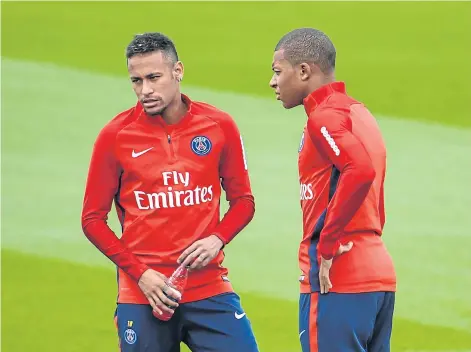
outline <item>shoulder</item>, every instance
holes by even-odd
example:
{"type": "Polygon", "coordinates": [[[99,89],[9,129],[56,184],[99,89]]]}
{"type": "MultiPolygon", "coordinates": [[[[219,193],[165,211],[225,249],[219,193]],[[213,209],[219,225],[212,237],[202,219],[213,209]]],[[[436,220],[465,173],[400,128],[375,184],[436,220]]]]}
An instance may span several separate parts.
{"type": "Polygon", "coordinates": [[[126,110],[121,112],[116,115],[104,125],[100,131],[98,137],[98,139],[112,140],[115,139],[118,133],[127,126],[136,120],[141,110],[140,104],[136,104],[136,105],[126,110]]]}
{"type": "Polygon", "coordinates": [[[308,115],[308,125],[312,128],[320,129],[324,128],[333,129],[345,128],[350,129],[352,124],[351,121],[351,106],[357,102],[346,95],[340,94],[334,94],[317,108],[308,115]]]}
{"type": "Polygon", "coordinates": [[[218,108],[213,105],[209,104],[205,102],[193,101],[192,106],[193,113],[196,115],[200,115],[212,120],[217,123],[220,124],[230,123],[234,123],[234,119],[232,117],[229,113],[218,108]]]}
{"type": "Polygon", "coordinates": [[[198,115],[214,124],[222,134],[226,140],[235,138],[239,138],[240,132],[238,127],[233,117],[229,113],[218,108],[213,105],[206,103],[197,101],[199,102],[193,102],[192,110],[195,115],[198,115]]]}

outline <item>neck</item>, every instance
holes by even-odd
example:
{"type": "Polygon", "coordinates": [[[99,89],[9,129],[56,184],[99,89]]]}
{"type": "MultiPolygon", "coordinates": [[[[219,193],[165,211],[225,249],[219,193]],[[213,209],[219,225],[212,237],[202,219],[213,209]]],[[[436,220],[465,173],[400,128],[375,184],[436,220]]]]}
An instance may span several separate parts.
{"type": "Polygon", "coordinates": [[[185,102],[184,102],[180,93],[177,93],[173,101],[168,105],[161,115],[163,119],[166,123],[170,125],[178,123],[183,117],[187,113],[188,108],[185,102]]]}

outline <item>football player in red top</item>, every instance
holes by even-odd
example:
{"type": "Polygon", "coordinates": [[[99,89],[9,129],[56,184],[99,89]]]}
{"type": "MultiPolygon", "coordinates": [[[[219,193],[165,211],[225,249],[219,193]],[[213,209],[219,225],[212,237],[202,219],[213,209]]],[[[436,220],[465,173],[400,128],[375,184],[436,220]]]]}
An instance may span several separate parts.
{"type": "Polygon", "coordinates": [[[168,37],[160,33],[146,33],[135,36],[127,48],[127,65],[131,82],[138,99],[135,106],[119,114],[105,125],[99,134],[94,145],[85,192],[82,216],[82,227],[87,238],[118,267],[118,297],[115,317],[122,351],[152,351],[167,352],[178,351],[182,340],[193,351],[259,351],[250,323],[227,277],[228,271],[222,265],[224,254],[222,250],[253,218],[255,207],[248,174],[243,142],[237,126],[230,115],[206,103],[193,101],[179,91],[184,69],[173,43],[168,37]],[[167,286],[167,279],[179,264],[192,266],[183,295],[167,286]],[[123,235],[119,239],[106,223],[114,200],[123,235]],[[220,219],[221,185],[230,206],[226,214],[220,219]],[[164,311],[174,314],[168,322],[157,319],[164,311]]]}
{"type": "Polygon", "coordinates": [[[300,200],[303,216],[303,235],[299,250],[301,292],[299,312],[299,334],[303,352],[368,351],[389,351],[396,285],[396,276],[391,258],[382,240],[383,228],[385,221],[384,196],[384,183],[386,171],[386,148],[376,120],[364,105],[346,94],[345,83],[334,80],[336,51],[330,39],[321,31],[302,27],[284,35],[275,48],[272,66],[274,72],[270,85],[287,110],[303,104],[307,117],[301,139],[298,163],[300,186],[300,200]]]}

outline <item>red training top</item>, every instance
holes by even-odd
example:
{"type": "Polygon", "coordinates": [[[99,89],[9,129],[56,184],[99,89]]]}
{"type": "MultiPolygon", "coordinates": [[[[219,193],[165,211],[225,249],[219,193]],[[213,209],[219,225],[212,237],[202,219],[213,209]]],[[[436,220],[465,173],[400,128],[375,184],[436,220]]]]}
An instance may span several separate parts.
{"type": "Polygon", "coordinates": [[[391,258],[381,238],[383,228],[385,221],[384,198],[384,184],[386,168],[386,150],[380,130],[375,119],[364,105],[347,96],[344,82],[334,82],[318,89],[305,98],[304,105],[308,118],[301,141],[298,164],[301,190],[300,194],[303,217],[303,238],[299,250],[300,267],[303,273],[301,277],[301,293],[319,292],[319,281],[318,277],[320,258],[331,259],[342,244],[352,241],[354,245],[351,251],[334,258],[330,274],[332,285],[331,291],[343,293],[381,291],[396,291],[396,276],[391,258]]]}
{"type": "MultiPolygon", "coordinates": [[[[101,130],[95,143],[88,174],[82,213],[82,227],[85,234],[96,247],[118,266],[118,303],[149,303],[136,284],[143,272],[151,268],[169,277],[178,265],[177,260],[181,253],[194,242],[215,233],[226,245],[253,219],[255,207],[250,185],[242,139],[238,129],[231,116],[206,103],[191,101],[187,96],[181,95],[188,108],[186,115],[176,125],[167,125],[160,116],[149,117],[144,111],[140,103],[118,115],[101,130]],[[107,215],[114,199],[123,234],[119,240],[107,224],[107,215]],[[228,212],[220,219],[221,183],[230,205],[228,212]]],[[[187,286],[182,298],[182,303],[201,299],[233,290],[226,276],[229,271],[221,265],[225,254],[221,251],[205,268],[190,273],[187,286]]]]}

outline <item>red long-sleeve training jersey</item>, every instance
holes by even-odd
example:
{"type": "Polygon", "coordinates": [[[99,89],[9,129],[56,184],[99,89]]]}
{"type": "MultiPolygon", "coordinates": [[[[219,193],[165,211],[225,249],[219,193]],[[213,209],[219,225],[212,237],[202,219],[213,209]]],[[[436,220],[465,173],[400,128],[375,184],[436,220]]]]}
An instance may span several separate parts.
{"type": "Polygon", "coordinates": [[[396,291],[396,276],[391,258],[381,238],[385,220],[384,197],[384,184],[386,169],[386,150],[382,136],[376,121],[364,105],[348,96],[343,82],[335,82],[323,86],[310,94],[303,102],[308,118],[301,141],[298,164],[300,181],[300,199],[303,216],[303,238],[299,250],[301,292],[306,293],[319,291],[319,281],[318,277],[320,258],[331,259],[339,247],[339,243],[345,244],[352,240],[354,245],[351,251],[334,258],[330,276],[333,287],[331,291],[343,293],[381,291],[396,291]]]}
{"type": "MultiPolygon", "coordinates": [[[[242,139],[235,123],[229,115],[206,103],[191,101],[187,96],[181,95],[188,108],[188,112],[177,124],[167,125],[160,116],[150,117],[144,112],[140,103],[116,116],[100,132],[94,145],[85,192],[82,216],[82,228],[89,240],[118,267],[118,303],[149,303],[137,285],[142,273],[151,267],[169,277],[177,266],[177,259],[186,248],[199,239],[215,234],[226,244],[250,222],[255,212],[254,199],[252,195],[242,139]],[[119,239],[107,224],[107,216],[112,207],[113,199],[122,228],[122,235],[119,239]],[[220,216],[221,185],[231,206],[221,221],[220,216]]],[[[181,302],[194,301],[233,290],[227,276],[228,270],[221,265],[225,254],[221,251],[204,269],[191,272],[181,302]]]]}

